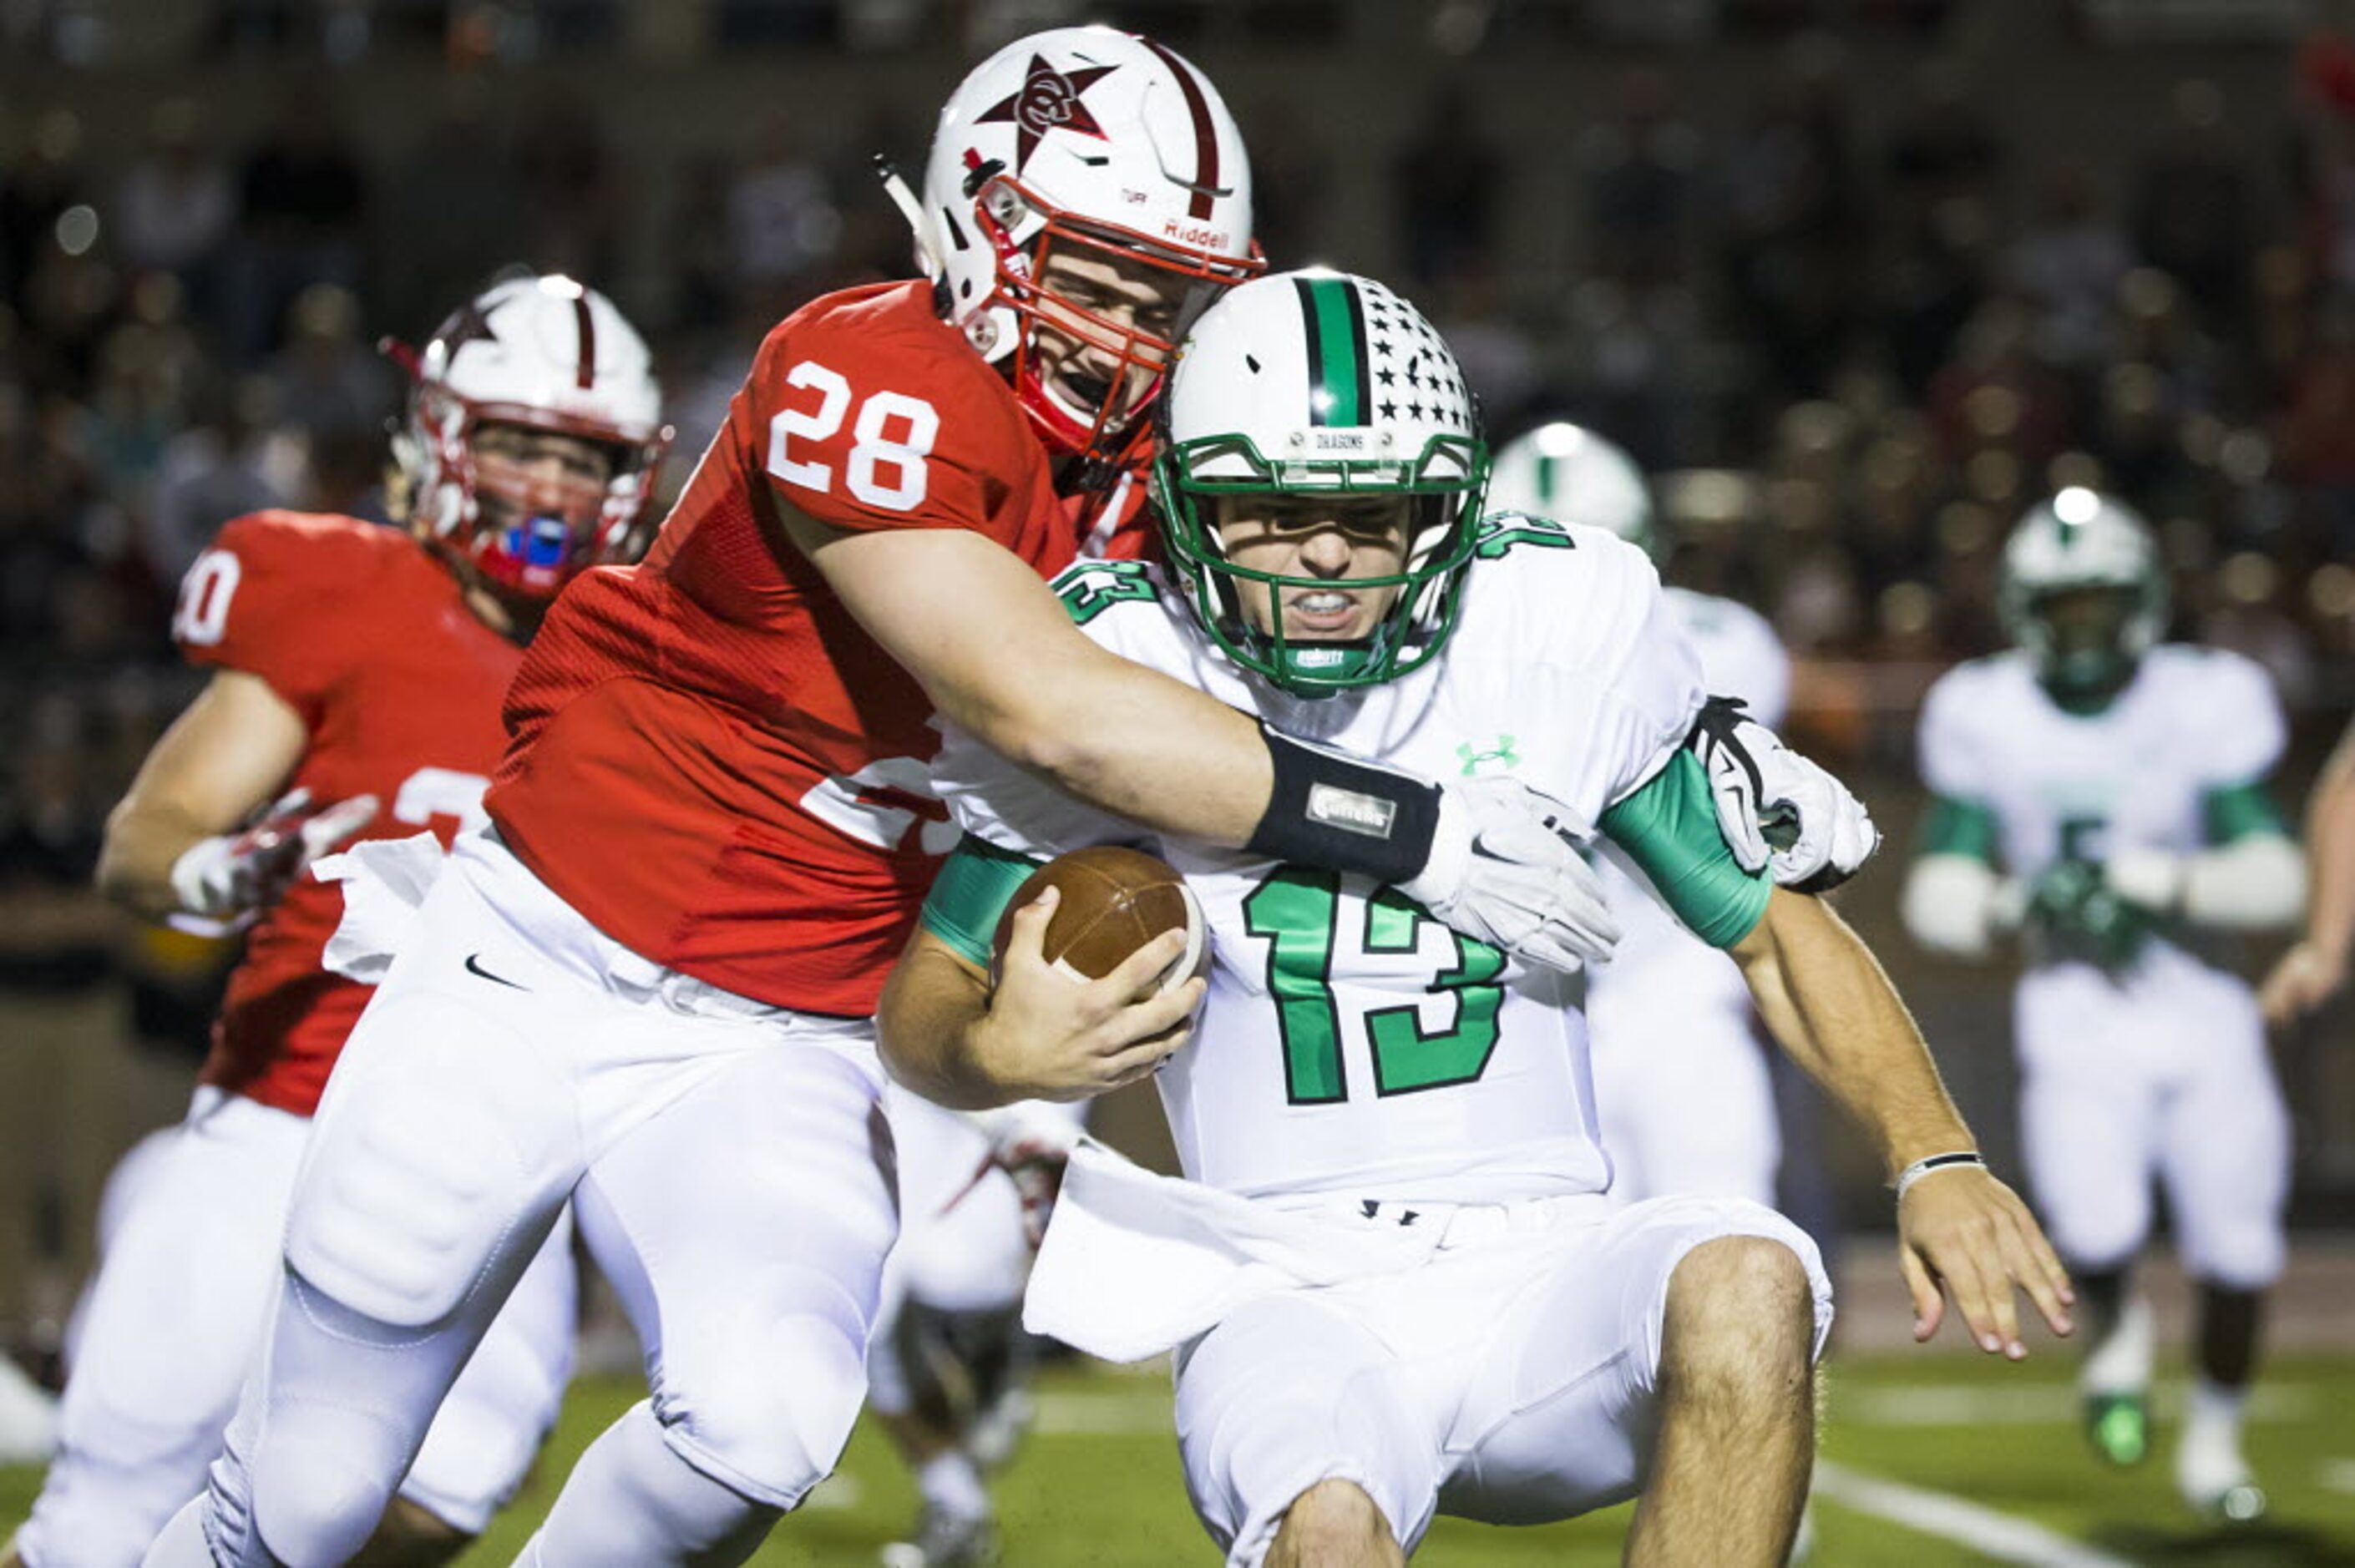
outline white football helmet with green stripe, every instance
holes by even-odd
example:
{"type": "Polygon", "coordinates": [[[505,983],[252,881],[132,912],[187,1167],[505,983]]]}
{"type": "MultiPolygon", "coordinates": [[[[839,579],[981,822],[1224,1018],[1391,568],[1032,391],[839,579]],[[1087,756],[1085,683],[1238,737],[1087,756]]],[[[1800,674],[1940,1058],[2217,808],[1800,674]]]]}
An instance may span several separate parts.
{"type": "Polygon", "coordinates": [[[1565,420],[1544,423],[1507,443],[1497,450],[1488,493],[1489,508],[1603,527],[1657,556],[1658,544],[1649,488],[1640,469],[1623,449],[1594,432],[1565,420]]]}
{"type": "Polygon", "coordinates": [[[1236,662],[1297,694],[1317,694],[1387,681],[1429,660],[1451,631],[1475,537],[1488,461],[1475,407],[1454,355],[1426,318],[1379,281],[1317,268],[1270,276],[1233,288],[1204,314],[1184,341],[1165,396],[1163,440],[1152,479],[1165,543],[1178,579],[1211,637],[1236,662]],[[1241,584],[1267,584],[1272,591],[1324,586],[1316,579],[1256,572],[1229,559],[1220,534],[1220,497],[1305,492],[1343,496],[1396,496],[1407,512],[1406,553],[1397,576],[1352,581],[1352,588],[1397,588],[1395,601],[1370,638],[1349,643],[1286,639],[1281,625],[1262,631],[1242,610],[1241,584]]]}
{"type": "Polygon", "coordinates": [[[2073,485],[2029,511],[2015,526],[2003,552],[1997,605],[2007,631],[2030,655],[2041,681],[2062,700],[2099,701],[2124,686],[2142,657],[2163,633],[2169,616],[2169,586],[2154,534],[2139,514],[2113,497],[2073,485]]]}

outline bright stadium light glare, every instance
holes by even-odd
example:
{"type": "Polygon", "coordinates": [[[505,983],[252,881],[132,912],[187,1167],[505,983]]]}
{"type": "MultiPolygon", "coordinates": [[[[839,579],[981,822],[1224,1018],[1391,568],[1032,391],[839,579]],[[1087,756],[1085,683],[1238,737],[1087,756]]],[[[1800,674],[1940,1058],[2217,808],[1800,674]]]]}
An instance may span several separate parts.
{"type": "Polygon", "coordinates": [[[2094,492],[2083,486],[2071,486],[2062,490],[2053,501],[2053,513],[2063,524],[2083,524],[2092,520],[2099,511],[2099,499],[2094,492]]]}

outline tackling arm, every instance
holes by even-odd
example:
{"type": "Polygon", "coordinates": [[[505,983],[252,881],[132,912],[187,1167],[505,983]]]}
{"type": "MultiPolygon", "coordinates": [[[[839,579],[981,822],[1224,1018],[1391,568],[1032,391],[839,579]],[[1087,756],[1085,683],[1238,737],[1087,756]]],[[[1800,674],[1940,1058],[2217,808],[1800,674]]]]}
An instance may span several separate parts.
{"type": "Polygon", "coordinates": [[[1391,883],[1452,927],[1564,972],[1606,953],[1617,932],[1599,927],[1574,848],[1553,830],[1559,805],[1510,780],[1489,780],[1478,790],[1433,781],[1292,740],[1199,692],[1099,646],[1074,627],[1057,598],[1018,556],[961,527],[843,532],[824,524],[776,496],[785,528],[865,628],[919,681],[940,713],[1002,755],[1086,803],[1170,834],[1391,883]]]}
{"type": "Polygon", "coordinates": [[[218,673],[154,747],[124,798],[111,812],[95,879],[102,894],[143,916],[156,920],[184,908],[174,885],[173,871],[180,858],[202,841],[227,832],[272,799],[299,762],[308,739],[301,715],[257,675],[228,669],[218,673]]]}
{"type": "Polygon", "coordinates": [[[942,714],[1013,761],[1050,779],[1087,802],[1163,831],[1229,847],[1247,844],[1269,806],[1273,781],[1269,750],[1255,722],[1233,708],[1100,647],[1078,630],[1047,586],[1019,557],[977,534],[957,529],[838,531],[826,526],[777,498],[788,529],[867,630],[919,681],[942,714]]]}

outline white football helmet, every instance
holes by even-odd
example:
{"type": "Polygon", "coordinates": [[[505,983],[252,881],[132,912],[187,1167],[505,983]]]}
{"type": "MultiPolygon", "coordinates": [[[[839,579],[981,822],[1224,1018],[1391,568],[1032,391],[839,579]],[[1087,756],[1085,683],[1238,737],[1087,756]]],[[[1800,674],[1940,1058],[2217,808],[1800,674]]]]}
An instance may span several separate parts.
{"type": "Polygon", "coordinates": [[[1542,424],[1497,449],[1488,491],[1488,507],[1551,519],[1601,526],[1651,553],[1657,541],[1649,489],[1642,471],[1624,450],[1593,431],[1564,420],[1542,424]]]}
{"type": "Polygon", "coordinates": [[[1263,270],[1253,241],[1251,176],[1241,134],[1216,90],[1193,65],[1155,41],[1103,26],[1056,28],[1017,40],[970,72],[943,107],[926,165],[917,221],[918,259],[938,287],[944,315],[989,362],[1008,359],[1016,396],[1053,445],[1069,451],[1109,451],[1157,390],[1159,372],[1188,322],[1216,291],[1263,270]],[[1041,373],[1038,281],[1053,254],[1076,249],[1146,265],[1190,283],[1163,332],[1148,332],[1056,297],[1105,355],[1083,376],[1041,373]]]}
{"type": "Polygon", "coordinates": [[[1208,632],[1234,661],[1293,692],[1310,695],[1391,679],[1433,657],[1453,628],[1465,571],[1472,556],[1488,460],[1475,405],[1450,349],[1415,307],[1370,279],[1319,269],[1272,275],[1232,289],[1209,308],[1188,335],[1172,373],[1153,485],[1164,542],[1178,580],[1208,632]],[[1396,587],[1396,601],[1370,638],[1359,643],[1288,641],[1280,617],[1263,632],[1244,612],[1241,584],[1264,582],[1274,589],[1331,588],[1324,579],[1269,575],[1229,560],[1220,531],[1220,496],[1305,492],[1396,497],[1412,511],[1401,574],[1351,581],[1353,588],[1396,587]]]}
{"type": "Polygon", "coordinates": [[[409,484],[410,513],[438,548],[464,562],[498,591],[524,599],[550,599],[570,577],[591,565],[634,558],[645,541],[637,525],[673,431],[662,422],[660,395],[646,343],[607,297],[560,274],[496,282],[444,321],[421,354],[388,339],[384,348],[411,374],[413,385],[406,418],[392,439],[393,454],[409,484]],[[511,425],[581,437],[612,449],[613,471],[599,491],[550,511],[544,496],[508,491],[487,480],[474,444],[482,427],[511,425]]]}
{"type": "Polygon", "coordinates": [[[2143,518],[2123,502],[2074,485],[2031,509],[2019,521],[2004,546],[1997,606],[2008,633],[2030,655],[2041,681],[2064,698],[2101,699],[2123,685],[2142,656],[2163,634],[2169,616],[2169,587],[2155,536],[2143,518]],[[2087,607],[2063,609],[2063,594],[2087,607]]]}

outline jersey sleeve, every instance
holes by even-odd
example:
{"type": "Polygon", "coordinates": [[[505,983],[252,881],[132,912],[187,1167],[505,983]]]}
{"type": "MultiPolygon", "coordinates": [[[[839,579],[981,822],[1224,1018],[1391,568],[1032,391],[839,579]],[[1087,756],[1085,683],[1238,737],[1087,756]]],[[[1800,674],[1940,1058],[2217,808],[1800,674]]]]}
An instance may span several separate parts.
{"type": "Polygon", "coordinates": [[[342,626],[351,596],[366,582],[371,564],[360,541],[284,514],[263,513],[231,520],[191,566],[181,585],[173,622],[174,638],[184,657],[195,665],[253,673],[310,720],[342,672],[342,626]]]}
{"type": "Polygon", "coordinates": [[[942,343],[865,316],[847,321],[822,313],[792,317],[763,344],[747,384],[758,460],[785,502],[832,527],[858,531],[963,528],[994,536],[1024,509],[1007,505],[1009,493],[1029,482],[1018,442],[1028,439],[1008,400],[988,398],[977,377],[993,374],[968,354],[966,364],[942,352],[942,343]]]}
{"type": "Polygon", "coordinates": [[[1722,838],[1704,769],[1694,755],[1679,748],[1648,781],[1606,810],[1601,824],[1605,835],[1643,874],[1659,899],[1691,932],[1714,947],[1728,948],[1750,933],[1764,912],[1773,886],[1766,874],[1743,872],[1722,838]]]}
{"type": "Polygon", "coordinates": [[[930,889],[922,914],[922,927],[975,966],[986,969],[990,965],[996,926],[1024,881],[1043,863],[967,833],[946,859],[930,889]]]}
{"type": "Polygon", "coordinates": [[[1925,696],[1917,727],[1917,753],[1923,784],[1940,799],[1985,807],[1994,793],[1987,770],[1998,762],[1988,751],[1986,738],[1977,734],[1977,714],[1980,705],[1975,698],[1981,672],[1967,664],[1943,675],[1925,696]]]}
{"type": "Polygon", "coordinates": [[[2222,650],[2209,650],[2201,660],[2202,690],[2186,704],[2200,727],[2203,779],[2211,789],[2229,789],[2259,781],[2272,773],[2281,759],[2286,742],[2286,723],[2277,690],[2264,668],[2244,656],[2222,650]]]}
{"type": "Polygon", "coordinates": [[[1679,626],[1653,569],[1638,552],[1625,550],[1635,562],[1625,572],[1619,597],[1628,630],[1621,639],[1616,666],[1604,708],[1600,752],[1609,771],[1604,795],[1607,811],[1650,781],[1680,750],[1707,694],[1700,660],[1679,626]]]}
{"type": "Polygon", "coordinates": [[[2212,649],[2202,659],[2203,692],[2186,705],[2200,717],[2202,738],[2202,834],[2208,844],[2222,845],[2256,835],[2291,836],[2291,827],[2267,785],[2286,745],[2286,721],[2276,688],[2265,669],[2243,655],[2212,649]]]}

